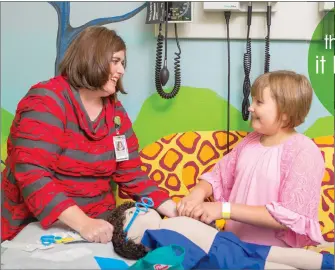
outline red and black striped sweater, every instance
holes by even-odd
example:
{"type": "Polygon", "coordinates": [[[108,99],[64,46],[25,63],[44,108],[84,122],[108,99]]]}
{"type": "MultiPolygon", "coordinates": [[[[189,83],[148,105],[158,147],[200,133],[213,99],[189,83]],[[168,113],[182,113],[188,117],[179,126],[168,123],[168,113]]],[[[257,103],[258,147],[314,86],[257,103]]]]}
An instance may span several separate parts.
{"type": "Polygon", "coordinates": [[[77,205],[88,215],[92,217],[104,218],[110,209],[115,208],[115,199],[111,190],[110,179],[119,185],[121,190],[136,200],[144,196],[150,196],[153,200],[156,207],[169,198],[167,193],[159,189],[156,183],[148,177],[146,173],[141,170],[141,162],[138,152],[138,140],[133,131],[131,122],[120,102],[112,99],[106,100],[104,108],[96,120],[92,122],[86,113],[77,91],[70,87],[64,77],[58,76],[46,82],[39,83],[33,86],[18,104],[16,114],[10,130],[7,146],[8,156],[6,162],[6,167],[2,174],[2,214],[1,218],[2,234],[2,241],[12,238],[30,222],[38,220],[43,228],[47,228],[55,222],[62,211],[73,205],[77,205]],[[115,115],[122,119],[118,134],[124,134],[126,138],[129,152],[129,160],[116,163],[113,141],[116,131],[114,120],[115,115]]]}

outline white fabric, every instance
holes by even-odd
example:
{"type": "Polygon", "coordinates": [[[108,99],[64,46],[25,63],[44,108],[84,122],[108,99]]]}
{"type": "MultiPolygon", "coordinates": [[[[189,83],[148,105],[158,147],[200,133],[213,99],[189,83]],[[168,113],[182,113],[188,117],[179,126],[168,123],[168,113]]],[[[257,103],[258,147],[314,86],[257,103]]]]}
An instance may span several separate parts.
{"type": "MultiPolygon", "coordinates": [[[[55,244],[54,247],[46,250],[39,250],[39,249],[29,252],[15,248],[1,248],[1,269],[100,269],[94,258],[94,256],[118,259],[124,261],[130,266],[136,261],[126,260],[114,253],[112,243],[105,244],[91,243],[76,243],[74,244],[55,244]]],[[[69,229],[59,223],[47,230],[43,230],[39,224],[40,223],[31,223],[22,230],[11,242],[13,243],[25,243],[36,244],[39,240],[40,236],[63,232],[68,233],[69,229]]]]}

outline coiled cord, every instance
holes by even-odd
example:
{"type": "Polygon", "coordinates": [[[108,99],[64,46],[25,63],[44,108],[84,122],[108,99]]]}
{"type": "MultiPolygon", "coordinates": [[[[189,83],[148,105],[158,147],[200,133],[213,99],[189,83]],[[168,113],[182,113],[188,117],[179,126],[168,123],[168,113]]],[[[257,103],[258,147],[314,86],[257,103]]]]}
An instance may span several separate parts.
{"type": "Polygon", "coordinates": [[[244,69],[245,76],[243,84],[243,95],[244,95],[242,103],[242,117],[244,121],[247,121],[249,117],[249,112],[248,110],[250,105],[249,98],[250,93],[251,89],[250,75],[251,69],[251,47],[250,30],[251,22],[252,10],[252,6],[250,3],[248,6],[247,29],[247,35],[246,52],[243,59],[244,69]]]}
{"type": "Polygon", "coordinates": [[[227,149],[227,153],[229,153],[229,144],[230,126],[230,44],[229,25],[229,21],[231,16],[231,12],[229,11],[225,11],[224,14],[226,22],[227,32],[227,40],[228,64],[228,75],[227,73],[228,79],[228,89],[227,116],[227,137],[226,141],[227,149]]]}
{"type": "Polygon", "coordinates": [[[169,93],[166,93],[162,87],[160,76],[161,72],[162,60],[162,52],[164,37],[161,33],[162,29],[162,25],[160,23],[159,27],[159,31],[157,41],[156,57],[155,76],[155,83],[156,89],[158,93],[162,98],[166,99],[170,99],[176,96],[180,89],[181,83],[181,74],[180,61],[181,49],[179,43],[177,29],[177,24],[175,23],[174,25],[176,42],[179,52],[174,54],[177,56],[174,59],[174,74],[175,82],[173,90],[169,93]]]}
{"type": "Polygon", "coordinates": [[[271,6],[270,2],[268,2],[267,11],[267,35],[265,39],[265,56],[264,73],[265,73],[269,72],[270,68],[270,35],[271,17],[271,6]]]}

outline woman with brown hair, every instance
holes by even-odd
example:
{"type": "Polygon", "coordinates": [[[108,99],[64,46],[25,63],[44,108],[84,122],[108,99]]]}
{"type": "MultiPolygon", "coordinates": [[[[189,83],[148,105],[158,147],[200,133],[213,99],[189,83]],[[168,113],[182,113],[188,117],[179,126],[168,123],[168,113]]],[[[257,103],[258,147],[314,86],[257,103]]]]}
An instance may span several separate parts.
{"type": "Polygon", "coordinates": [[[125,71],[126,49],[124,41],[112,30],[96,26],[85,29],[70,45],[59,67],[60,75],[32,86],[28,92],[19,102],[8,140],[8,155],[2,177],[2,241],[12,238],[30,222],[39,221],[43,228],[49,228],[57,219],[78,232],[88,241],[105,243],[111,240],[114,226],[104,220],[110,210],[115,207],[115,199],[111,189],[110,181],[117,183],[122,191],[128,194],[135,200],[148,196],[154,199],[156,208],[160,213],[169,217],[176,215],[175,205],[167,193],[159,189],[155,182],[149,178],[147,174],[141,170],[141,162],[138,152],[138,140],[132,128],[132,124],[126,112],[117,97],[117,92],[126,93],[122,84],[122,77],[125,71]],[[120,141],[125,147],[121,152],[115,148],[120,141]]]}

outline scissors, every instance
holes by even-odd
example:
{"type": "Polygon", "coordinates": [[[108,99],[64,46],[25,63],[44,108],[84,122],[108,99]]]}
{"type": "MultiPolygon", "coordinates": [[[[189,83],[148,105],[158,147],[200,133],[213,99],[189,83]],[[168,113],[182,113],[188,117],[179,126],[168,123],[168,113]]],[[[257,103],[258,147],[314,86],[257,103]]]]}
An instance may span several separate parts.
{"type": "Polygon", "coordinates": [[[131,226],[135,219],[138,215],[140,211],[145,212],[145,213],[148,212],[148,208],[153,206],[154,204],[152,199],[148,197],[143,197],[141,200],[141,202],[136,202],[135,204],[136,210],[132,218],[125,229],[124,232],[128,232],[131,226]]]}
{"type": "Polygon", "coordinates": [[[56,243],[62,240],[62,237],[58,236],[50,235],[44,235],[42,236],[41,236],[40,240],[43,245],[48,246],[54,243],[56,243]]]}

